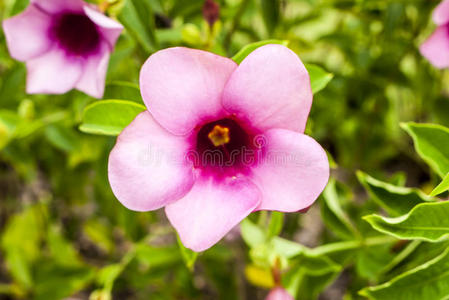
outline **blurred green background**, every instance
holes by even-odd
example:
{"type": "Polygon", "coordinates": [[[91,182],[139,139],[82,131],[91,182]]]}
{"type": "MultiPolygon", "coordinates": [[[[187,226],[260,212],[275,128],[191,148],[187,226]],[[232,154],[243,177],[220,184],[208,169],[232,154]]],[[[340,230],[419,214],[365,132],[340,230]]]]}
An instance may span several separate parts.
{"type": "MultiPolygon", "coordinates": [[[[107,158],[116,138],[82,133],[79,129],[85,106],[97,100],[76,91],[56,96],[25,94],[25,66],[9,57],[4,36],[0,30],[0,299],[102,299],[263,299],[272,283],[269,268],[257,259],[262,255],[250,243],[245,244],[237,230],[211,249],[197,256],[178,245],[175,234],[162,212],[137,213],[127,210],[114,197],[107,181],[107,158]]],[[[393,184],[419,187],[427,193],[438,183],[438,178],[415,152],[411,139],[400,127],[401,122],[410,121],[436,123],[449,126],[448,72],[435,69],[419,54],[418,47],[434,30],[430,14],[439,1],[418,0],[220,0],[220,18],[211,29],[202,16],[203,0],[129,0],[112,2],[107,12],[126,26],[110,61],[105,99],[123,99],[141,102],[137,85],[140,67],[149,55],[160,49],[180,45],[207,50],[230,57],[247,44],[266,39],[289,40],[289,46],[306,63],[318,65],[335,76],[326,88],[315,95],[307,130],[333,157],[332,184],[343,212],[360,237],[369,237],[378,235],[360,216],[379,211],[380,207],[365,192],[355,173],[359,169],[379,179],[393,184]]],[[[418,253],[410,262],[381,273],[405,245],[387,239],[385,245],[356,247],[340,257],[331,257],[334,262],[320,261],[311,270],[320,269],[322,263],[331,269],[318,273],[308,273],[300,260],[290,259],[285,270],[285,285],[300,299],[360,299],[358,291],[371,284],[380,283],[437,255],[447,245],[429,246],[416,245],[418,253]]],[[[280,236],[312,248],[349,239],[333,223],[323,197],[305,214],[285,214],[280,236]]],[[[1,0],[0,18],[4,19],[21,11],[28,3],[23,0],[1,0]]],[[[249,217],[251,221],[264,227],[275,215],[257,213],[249,217]]]]}

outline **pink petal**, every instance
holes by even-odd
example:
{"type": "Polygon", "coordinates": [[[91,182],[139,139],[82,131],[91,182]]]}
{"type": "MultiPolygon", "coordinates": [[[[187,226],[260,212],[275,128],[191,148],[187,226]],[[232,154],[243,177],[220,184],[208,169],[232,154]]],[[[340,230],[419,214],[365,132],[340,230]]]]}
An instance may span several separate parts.
{"type": "Polygon", "coordinates": [[[449,22],[449,0],[444,0],[436,7],[433,13],[433,18],[434,22],[438,25],[443,25],[449,22]]]}
{"type": "Polygon", "coordinates": [[[85,4],[82,0],[31,0],[31,3],[40,8],[41,10],[46,12],[50,14],[55,14],[66,11],[78,12],[82,12],[83,8],[85,4]]]}
{"type": "Polygon", "coordinates": [[[65,93],[74,88],[81,76],[83,71],[83,61],[72,57],[67,57],[64,51],[56,47],[55,47],[39,57],[30,60],[26,63],[28,72],[27,75],[27,93],[32,94],[38,93],[55,94],[60,94],[65,93]]]}
{"type": "Polygon", "coordinates": [[[277,287],[273,289],[272,289],[268,295],[265,300],[294,300],[294,299],[286,290],[281,287],[277,287]]]}
{"type": "Polygon", "coordinates": [[[76,87],[78,90],[82,91],[91,96],[97,98],[102,98],[104,92],[106,75],[110,56],[110,49],[108,44],[105,41],[101,42],[99,53],[94,56],[89,57],[85,63],[83,69],[83,73],[79,81],[77,82],[76,87]]]}
{"type": "Polygon", "coordinates": [[[123,29],[123,27],[121,24],[110,18],[109,18],[100,12],[88,5],[84,5],[84,11],[91,21],[95,23],[99,28],[103,36],[108,42],[110,46],[111,50],[113,49],[115,44],[123,29]]]}
{"type": "Polygon", "coordinates": [[[183,138],[172,135],[156,123],[149,112],[145,111],[138,115],[133,122],[124,129],[117,139],[116,144],[110,154],[108,166],[109,181],[114,194],[123,205],[132,210],[141,211],[155,210],[181,198],[190,190],[194,182],[192,167],[187,161],[184,156],[187,151],[188,145],[183,138]]]}
{"type": "Polygon", "coordinates": [[[142,68],[140,76],[140,85],[143,99],[148,109],[159,123],[172,133],[181,135],[189,132],[203,119],[217,116],[222,112],[221,97],[223,88],[230,75],[236,67],[235,63],[230,59],[200,50],[177,47],[158,51],[149,58],[142,68]]]}
{"type": "Polygon", "coordinates": [[[184,246],[198,252],[208,249],[216,243],[222,238],[235,226],[254,210],[260,202],[260,193],[255,185],[243,179],[231,179],[225,182],[216,182],[211,179],[199,179],[195,184],[190,192],[182,199],[170,205],[166,206],[166,213],[169,220],[177,231],[184,246]]]}
{"type": "Polygon", "coordinates": [[[432,63],[431,64],[438,68],[444,68],[449,67],[449,31],[447,26],[439,26],[435,31],[421,46],[420,49],[421,54],[428,60],[432,63]]]}
{"type": "Polygon", "coordinates": [[[253,181],[259,187],[262,192],[262,201],[257,210],[273,210],[285,212],[292,212],[301,210],[310,206],[317,198],[327,184],[329,176],[329,165],[327,155],[320,145],[312,138],[297,132],[283,129],[273,129],[266,132],[264,136],[266,143],[265,156],[259,164],[253,170],[253,181]]]}
{"type": "Polygon", "coordinates": [[[23,13],[8,19],[3,22],[3,27],[9,51],[12,57],[21,61],[25,61],[31,58],[41,55],[51,47],[52,43],[51,39],[48,37],[48,33],[51,22],[51,18],[33,5],[29,5],[23,13]]]}
{"type": "Polygon", "coordinates": [[[305,128],[313,97],[308,73],[303,64],[296,54],[284,46],[278,45],[267,45],[257,49],[245,58],[230,78],[225,88],[223,96],[223,105],[227,111],[237,114],[238,118],[247,119],[252,125],[261,130],[266,130],[272,128],[283,128],[303,132],[305,128]]]}

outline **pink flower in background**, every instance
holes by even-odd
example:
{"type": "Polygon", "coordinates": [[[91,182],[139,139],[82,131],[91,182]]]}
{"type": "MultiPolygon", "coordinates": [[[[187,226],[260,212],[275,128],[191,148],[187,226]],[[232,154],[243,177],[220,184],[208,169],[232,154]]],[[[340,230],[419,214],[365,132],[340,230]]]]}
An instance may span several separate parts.
{"type": "Polygon", "coordinates": [[[273,289],[272,289],[268,295],[265,300],[294,300],[294,299],[286,290],[281,287],[277,287],[273,289]]]}
{"type": "Polygon", "coordinates": [[[109,180],[114,194],[127,208],[138,211],[148,211],[165,207],[166,215],[179,234],[184,246],[197,251],[202,251],[212,246],[251,212],[259,210],[274,210],[286,212],[295,212],[310,206],[325,187],[329,176],[329,166],[326,153],[316,141],[303,134],[313,97],[308,73],[298,56],[287,48],[279,45],[267,45],[254,50],[239,66],[230,59],[199,50],[183,48],[169,48],[153,54],[141,68],[140,85],[143,98],[148,110],[140,114],[119,136],[109,158],[109,180]]]}
{"type": "Polygon", "coordinates": [[[31,94],[36,93],[59,94],[67,92],[73,88],[80,90],[94,97],[101,98],[104,92],[105,78],[110,55],[123,28],[122,25],[100,13],[95,7],[80,0],[31,0],[31,4],[20,14],[4,21],[3,26],[7,43],[11,56],[17,60],[26,62],[28,72],[27,77],[27,92],[31,94]]]}
{"type": "Polygon", "coordinates": [[[433,13],[433,21],[439,26],[430,37],[421,45],[420,50],[421,54],[432,63],[435,67],[440,68],[445,68],[449,67],[449,0],[444,0],[437,6],[433,13]]]}

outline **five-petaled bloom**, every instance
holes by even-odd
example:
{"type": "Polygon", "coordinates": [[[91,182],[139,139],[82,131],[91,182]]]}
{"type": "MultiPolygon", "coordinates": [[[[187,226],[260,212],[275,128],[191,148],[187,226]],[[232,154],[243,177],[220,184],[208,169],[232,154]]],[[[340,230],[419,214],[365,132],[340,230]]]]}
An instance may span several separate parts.
{"type": "Polygon", "coordinates": [[[104,92],[105,78],[110,54],[123,28],[121,24],[107,17],[101,13],[92,5],[79,0],[31,0],[31,3],[24,12],[3,22],[3,27],[11,56],[17,60],[26,62],[28,72],[27,77],[27,92],[31,94],[36,93],[59,94],[67,92],[73,88],[80,90],[94,97],[101,98],[104,92]]]}
{"type": "Polygon", "coordinates": [[[230,59],[199,50],[183,48],[169,48],[153,54],[142,67],[140,78],[141,93],[148,111],[142,112],[119,136],[109,158],[108,172],[110,184],[115,195],[127,208],[138,211],[154,210],[165,206],[166,215],[179,234],[184,245],[192,250],[201,251],[211,247],[251,212],[259,210],[273,210],[285,212],[293,212],[302,210],[312,205],[327,183],[330,171],[326,153],[316,141],[303,134],[313,97],[308,73],[303,64],[295,53],[282,45],[267,45],[254,50],[239,66],[230,59]]]}
{"type": "Polygon", "coordinates": [[[265,300],[294,300],[294,298],[283,288],[279,286],[277,287],[276,287],[270,291],[265,300]]]}
{"type": "Polygon", "coordinates": [[[437,6],[433,13],[433,20],[438,27],[430,37],[421,45],[420,50],[421,54],[428,60],[436,67],[441,69],[449,67],[449,0],[444,0],[437,6]]]}

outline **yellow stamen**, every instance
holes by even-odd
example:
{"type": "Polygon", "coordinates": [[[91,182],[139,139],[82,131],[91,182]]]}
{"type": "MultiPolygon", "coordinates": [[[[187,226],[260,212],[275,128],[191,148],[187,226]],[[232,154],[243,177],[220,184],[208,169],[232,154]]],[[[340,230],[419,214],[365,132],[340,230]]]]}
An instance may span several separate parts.
{"type": "Polygon", "coordinates": [[[208,137],[213,144],[213,145],[217,147],[220,146],[227,144],[230,140],[229,132],[229,128],[220,126],[221,125],[215,125],[208,135],[208,137]]]}

